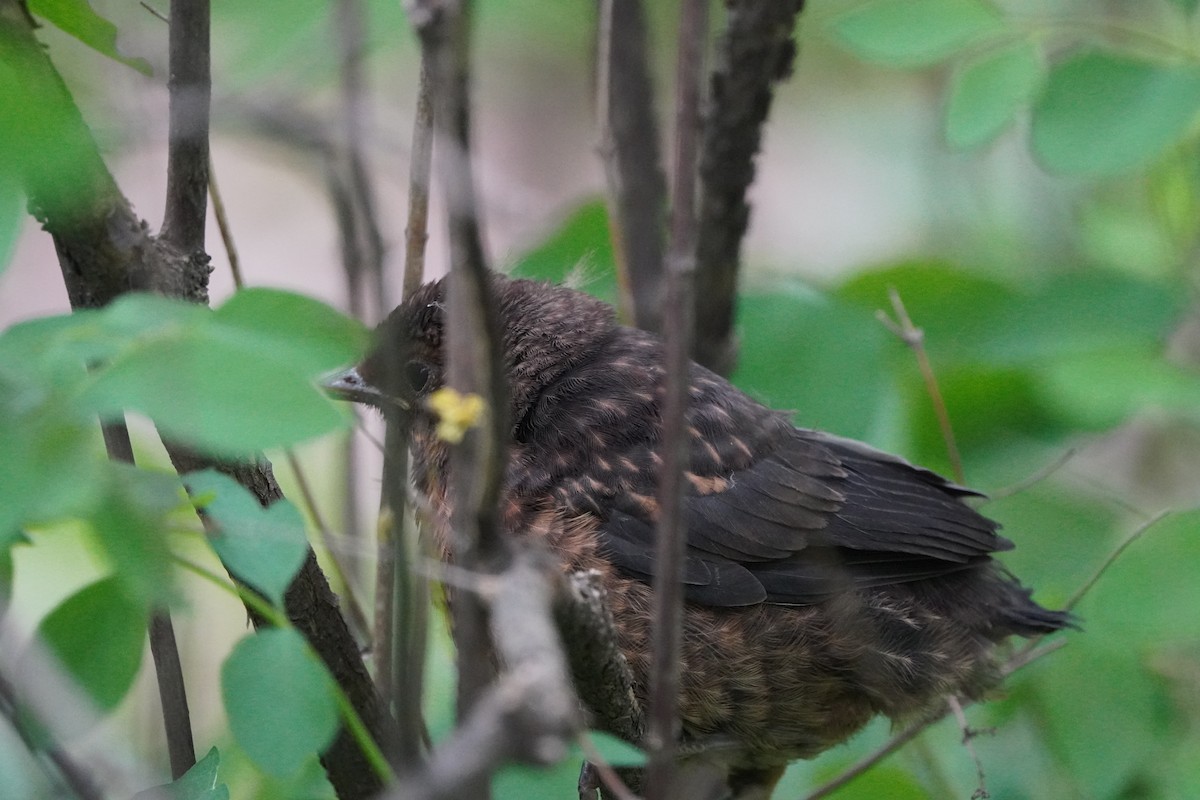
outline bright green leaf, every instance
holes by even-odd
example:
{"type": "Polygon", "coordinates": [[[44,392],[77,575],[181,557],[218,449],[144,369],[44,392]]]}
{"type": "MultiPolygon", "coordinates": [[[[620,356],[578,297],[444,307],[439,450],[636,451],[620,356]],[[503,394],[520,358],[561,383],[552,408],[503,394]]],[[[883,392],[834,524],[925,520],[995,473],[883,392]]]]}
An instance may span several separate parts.
{"type": "Polygon", "coordinates": [[[148,338],[121,352],[106,367],[96,372],[94,381],[82,398],[86,406],[106,417],[126,408],[147,414],[167,435],[222,454],[243,455],[269,447],[289,445],[345,426],[348,413],[316,388],[311,377],[288,364],[276,362],[258,341],[223,326],[203,325],[148,338]]]}
{"type": "Polygon", "coordinates": [[[281,776],[291,775],[302,768],[312,754],[323,750],[332,740],[338,728],[338,708],[332,680],[300,634],[292,629],[269,629],[244,638],[225,661],[221,671],[222,694],[231,729],[240,746],[266,772],[281,776]]]}
{"type": "Polygon", "coordinates": [[[212,469],[186,475],[185,482],[193,496],[200,498],[213,496],[203,510],[217,526],[217,531],[209,539],[215,551],[229,570],[244,582],[254,587],[277,606],[282,606],[284,593],[305,561],[309,549],[302,515],[289,501],[280,500],[265,508],[244,488],[230,478],[212,469]]]}
{"type": "Polygon", "coordinates": [[[245,336],[277,363],[287,363],[299,372],[315,376],[359,360],[370,343],[370,334],[361,323],[338,312],[321,302],[298,294],[266,288],[252,288],[238,291],[215,312],[212,319],[213,324],[245,336]]]}
{"type": "Polygon", "coordinates": [[[1067,360],[1045,367],[1040,376],[1046,398],[1079,421],[1080,427],[1090,427],[1099,430],[1116,425],[1138,410],[1147,407],[1165,409],[1200,424],[1200,371],[1172,364],[1153,351],[1115,351],[1067,360]]]}
{"type": "Polygon", "coordinates": [[[1187,133],[1200,110],[1200,67],[1167,65],[1100,50],[1077,53],[1052,69],[1043,92],[1033,109],[1033,150],[1046,168],[1060,173],[1098,176],[1115,174],[1149,161],[1187,133]]]}
{"type": "Polygon", "coordinates": [[[1021,41],[964,64],[956,70],[946,108],[945,131],[947,142],[954,148],[967,149],[979,146],[991,140],[1010,124],[1019,108],[1033,97],[1042,78],[1042,64],[1038,50],[1031,42],[1021,41]]]}
{"type": "Polygon", "coordinates": [[[117,29],[112,23],[97,14],[85,0],[28,0],[29,10],[98,52],[149,76],[153,74],[151,67],[144,59],[121,56],[116,47],[117,29]]]}
{"type": "Polygon", "coordinates": [[[1191,14],[1195,12],[1200,5],[1200,0],[1169,0],[1172,4],[1176,6],[1186,13],[1191,14]]]}
{"type": "Polygon", "coordinates": [[[606,208],[602,200],[594,200],[584,204],[571,214],[553,234],[541,244],[516,260],[511,269],[513,277],[565,283],[613,304],[617,298],[616,270],[606,208]]]}
{"type": "Polygon", "coordinates": [[[856,7],[836,17],[830,24],[830,31],[839,42],[861,58],[893,66],[914,67],[937,63],[982,38],[1004,30],[1002,20],[994,7],[983,0],[877,0],[856,7]]]}
{"type": "Polygon", "coordinates": [[[175,782],[141,792],[134,796],[134,800],[229,800],[229,788],[223,784],[218,785],[218,770],[220,763],[220,752],[214,747],[175,782]]]}
{"type": "Polygon", "coordinates": [[[145,610],[130,600],[118,578],[113,576],[89,585],[67,599],[43,619],[38,629],[38,637],[79,685],[89,693],[100,710],[111,711],[128,691],[140,666],[146,633],[145,610]]]}

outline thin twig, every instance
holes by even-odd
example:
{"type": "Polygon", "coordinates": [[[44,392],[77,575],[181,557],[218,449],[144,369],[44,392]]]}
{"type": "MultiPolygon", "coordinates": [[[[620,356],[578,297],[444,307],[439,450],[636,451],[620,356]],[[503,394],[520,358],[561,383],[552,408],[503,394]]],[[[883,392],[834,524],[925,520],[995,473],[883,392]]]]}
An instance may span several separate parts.
{"type": "Polygon", "coordinates": [[[616,258],[621,311],[625,321],[656,333],[662,330],[662,306],[665,295],[663,258],[665,246],[666,184],[659,149],[659,138],[647,52],[647,33],[642,0],[600,0],[598,34],[597,120],[601,130],[600,153],[605,166],[609,215],[616,258]]]}
{"type": "Polygon", "coordinates": [[[153,7],[143,0],[139,0],[139,5],[152,15],[165,23],[169,24],[169,17],[153,7]]]}
{"type": "Polygon", "coordinates": [[[428,217],[429,195],[432,170],[432,157],[434,122],[434,107],[431,95],[429,50],[423,48],[421,54],[411,151],[409,175],[408,215],[403,283],[403,295],[409,298],[419,287],[424,277],[425,250],[428,237],[428,217]]]}
{"type": "Polygon", "coordinates": [[[1066,450],[1055,459],[1029,476],[1011,485],[992,491],[988,492],[987,501],[994,501],[1006,498],[1024,491],[1048,478],[1068,463],[1078,452],[1077,448],[1071,447],[1066,450]]]}
{"type": "Polygon", "coordinates": [[[663,431],[661,446],[662,469],[658,495],[660,514],[658,521],[652,628],[652,652],[647,742],[649,753],[646,792],[649,800],[663,800],[670,796],[675,768],[675,745],[678,734],[678,698],[683,600],[684,533],[682,516],[683,474],[690,462],[686,431],[692,321],[692,283],[694,278],[696,233],[695,190],[702,74],[708,26],[707,0],[686,0],[681,7],[676,82],[675,146],[672,171],[672,203],[670,238],[667,263],[667,295],[664,317],[665,329],[663,431]]]}
{"type": "MultiPolygon", "coordinates": [[[[172,777],[177,780],[196,763],[195,750],[185,683],[178,647],[169,610],[162,608],[152,611],[148,633],[159,694],[172,777]]],[[[102,424],[102,434],[110,461],[132,465],[136,462],[126,421],[122,420],[102,424]]]]}
{"type": "Polygon", "coordinates": [[[1064,611],[1072,611],[1123,553],[1152,527],[1172,514],[1173,510],[1162,510],[1132,530],[1116,547],[1097,568],[1093,573],[1070,597],[1064,607],[1064,611]]]}
{"type": "Polygon", "coordinates": [[[334,534],[321,513],[304,470],[292,449],[285,448],[285,456],[295,478],[304,506],[318,530],[322,543],[329,554],[329,568],[334,578],[342,587],[344,604],[347,610],[349,621],[356,632],[363,637],[369,636],[371,628],[361,605],[358,601],[347,575],[338,558],[338,546],[334,539],[334,534]]]}
{"type": "MultiPolygon", "coordinates": [[[[491,283],[483,244],[471,157],[469,104],[471,5],[467,0],[414,0],[407,7],[428,59],[430,90],[436,104],[434,115],[441,178],[447,209],[451,266],[447,304],[447,386],[482,397],[485,405],[484,424],[475,428],[450,452],[449,483],[451,546],[456,563],[473,570],[486,563],[493,570],[505,560],[506,542],[499,531],[498,506],[504,472],[509,411],[496,305],[490,301],[491,283]]],[[[486,608],[477,596],[460,593],[451,605],[458,671],[456,715],[464,736],[475,706],[483,704],[494,675],[493,636],[488,625],[486,608]]],[[[486,774],[477,774],[460,787],[461,795],[487,800],[491,793],[486,774]]]]}
{"type": "Polygon", "coordinates": [[[727,28],[719,42],[711,84],[711,99],[700,164],[699,240],[697,246],[696,306],[698,323],[694,351],[698,362],[724,375],[731,372],[737,351],[734,333],[734,317],[741,244],[749,223],[750,209],[745,196],[755,177],[755,158],[761,144],[763,127],[772,104],[774,85],[790,75],[796,51],[794,31],[803,0],[726,0],[727,28]]]}
{"type": "Polygon", "coordinates": [[[986,778],[983,765],[973,743],[973,738],[979,733],[970,727],[961,702],[952,695],[947,698],[948,707],[958,722],[962,735],[962,743],[972,759],[976,769],[978,784],[971,796],[971,800],[983,800],[990,797],[986,787],[986,778]]]}
{"type": "Polygon", "coordinates": [[[898,291],[893,287],[889,287],[888,291],[891,304],[896,315],[896,322],[881,310],[876,312],[877,319],[914,352],[940,427],[955,480],[961,484],[965,483],[965,479],[962,462],[946,406],[924,345],[924,332],[912,323],[898,291]]]}
{"type": "Polygon", "coordinates": [[[221,193],[219,189],[214,167],[210,156],[208,189],[214,215],[227,257],[233,281],[236,288],[241,290],[245,285],[239,255],[232,234],[231,227],[221,193]]]}

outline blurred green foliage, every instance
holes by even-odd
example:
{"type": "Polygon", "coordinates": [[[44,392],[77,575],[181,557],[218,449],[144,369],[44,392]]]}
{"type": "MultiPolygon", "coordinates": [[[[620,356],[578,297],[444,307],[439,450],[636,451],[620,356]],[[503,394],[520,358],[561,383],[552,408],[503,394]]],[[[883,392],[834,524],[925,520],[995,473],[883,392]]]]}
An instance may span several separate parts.
{"type": "MultiPolygon", "coordinates": [[[[733,380],[770,406],[793,409],[797,423],[860,438],[945,472],[951,465],[913,354],[875,318],[894,288],[923,335],[973,485],[998,492],[984,508],[1018,545],[1004,560],[1051,606],[1064,603],[1165,497],[1196,497],[1180,492],[1155,442],[1200,442],[1200,371],[1178,343],[1196,306],[1196,254],[1200,249],[1200,41],[1196,37],[1196,0],[1150,0],[1122,16],[1065,3],[1047,10],[976,0],[828,0],[811,4],[818,26],[801,25],[805,49],[832,41],[856,56],[890,69],[934,67],[947,74],[941,128],[950,147],[980,152],[1010,128],[1029,133],[1029,153],[1048,171],[1078,182],[1063,247],[1030,263],[1013,254],[983,263],[903,252],[821,281],[801,279],[804,264],[767,265],[783,274],[746,280],[739,306],[740,361],[733,380]],[[1039,474],[1072,447],[1148,428],[1157,434],[1120,455],[1129,478],[1116,490],[1073,462],[1014,493],[1004,490],[1039,474]]],[[[11,596],[13,550],[28,546],[26,532],[82,523],[111,572],[58,605],[40,624],[47,642],[103,710],[118,704],[139,669],[145,608],[164,602],[179,606],[172,538],[189,509],[172,477],[104,462],[94,419],[138,409],[175,437],[227,455],[292,444],[346,426],[348,420],[312,386],[315,375],[354,360],[367,343],[363,328],[303,296],[250,289],[213,312],[142,296],[126,298],[103,311],[34,320],[0,334],[0,598],[11,596]]],[[[1110,800],[1200,798],[1200,512],[1179,508],[1129,547],[1077,607],[1086,630],[1066,635],[1068,646],[1014,676],[996,701],[968,711],[993,797],[1110,800]]],[[[326,676],[291,631],[243,640],[226,663],[224,687],[233,733],[176,787],[186,799],[257,798],[331,797],[313,752],[329,737],[337,716],[326,676]]],[[[328,2],[216,2],[215,67],[219,86],[244,91],[273,82],[326,88],[337,79],[328,2]]],[[[274,603],[300,562],[299,516],[286,505],[267,513],[210,475],[201,492],[230,539],[214,547],[274,603]]],[[[907,749],[834,795],[841,800],[967,796],[977,780],[957,726],[942,722],[907,749]]],[[[605,206],[595,200],[573,210],[553,232],[510,266],[514,274],[567,281],[610,301],[615,298],[616,268],[605,206]]],[[[2,152],[34,160],[69,189],[74,144],[55,137],[60,102],[28,103],[43,87],[9,71],[0,77],[2,152]]],[[[483,2],[478,25],[495,43],[526,42],[574,55],[588,48],[591,20],[580,11],[538,0],[483,2]]],[[[117,46],[113,29],[79,0],[42,0],[30,9],[105,55],[142,69],[117,46]]],[[[788,770],[778,796],[799,797],[886,740],[889,730],[878,721],[844,747],[788,770]]],[[[576,754],[551,770],[506,769],[496,779],[497,798],[570,797],[578,767],[576,754]]],[[[427,703],[432,733],[440,739],[452,724],[453,664],[444,631],[434,631],[427,703]]],[[[399,3],[368,2],[370,53],[384,57],[413,48],[399,3]]],[[[23,212],[11,159],[0,162],[0,271],[11,258],[23,212]]],[[[0,739],[0,784],[29,797],[42,790],[31,765],[0,739]]],[[[651,19],[668,19],[667,3],[651,19]]]]}

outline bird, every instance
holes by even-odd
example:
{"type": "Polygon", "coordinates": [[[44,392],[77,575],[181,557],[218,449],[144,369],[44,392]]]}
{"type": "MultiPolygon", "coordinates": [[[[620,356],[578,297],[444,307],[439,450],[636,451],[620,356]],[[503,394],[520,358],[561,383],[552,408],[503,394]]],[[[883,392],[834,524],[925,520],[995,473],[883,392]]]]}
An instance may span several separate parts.
{"type": "MultiPolygon", "coordinates": [[[[687,462],[681,511],[685,537],[684,602],[678,707],[683,741],[725,741],[727,788],[735,798],[768,797],[789,761],[810,758],[844,741],[879,714],[900,722],[929,713],[951,695],[978,699],[997,684],[1000,644],[1011,636],[1037,637],[1075,624],[1069,612],[1044,609],[993,555],[1014,547],[972,503],[980,493],[858,441],[794,425],[789,414],[768,408],[706,368],[691,362],[687,374],[687,462]]],[[[548,283],[495,275],[490,280],[509,406],[502,425],[510,434],[498,518],[508,535],[535,539],[555,555],[564,571],[595,570],[599,576],[638,698],[645,705],[650,688],[652,604],[665,381],[663,340],[651,333],[618,324],[613,307],[581,291],[548,283]]],[[[446,385],[446,279],[423,284],[378,327],[373,351],[333,386],[343,397],[378,406],[391,402],[409,410],[414,479],[439,519],[448,520],[446,478],[449,447],[427,400],[446,385]]],[[[446,523],[435,534],[448,554],[446,523]]]]}

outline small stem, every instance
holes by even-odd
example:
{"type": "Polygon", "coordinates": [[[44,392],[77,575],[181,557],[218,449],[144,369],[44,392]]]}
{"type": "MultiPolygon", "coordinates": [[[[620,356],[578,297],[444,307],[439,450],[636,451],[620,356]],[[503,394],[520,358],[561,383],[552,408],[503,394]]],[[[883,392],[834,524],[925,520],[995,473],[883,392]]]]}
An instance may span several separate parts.
{"type": "Polygon", "coordinates": [[[924,345],[924,331],[913,324],[898,292],[894,287],[889,287],[888,291],[890,300],[898,322],[893,321],[882,311],[877,311],[877,317],[882,324],[890,330],[907,346],[913,351],[934,409],[943,438],[955,480],[961,484],[965,483],[963,465],[945,403],[924,345]]]}

